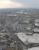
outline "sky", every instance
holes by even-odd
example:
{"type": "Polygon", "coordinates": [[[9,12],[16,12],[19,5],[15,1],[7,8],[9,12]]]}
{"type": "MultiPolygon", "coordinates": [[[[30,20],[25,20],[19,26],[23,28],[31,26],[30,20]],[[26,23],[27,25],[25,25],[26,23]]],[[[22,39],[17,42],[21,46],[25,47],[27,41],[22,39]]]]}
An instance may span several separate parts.
{"type": "Polygon", "coordinates": [[[0,0],[0,8],[39,8],[39,0],[0,0]]]}

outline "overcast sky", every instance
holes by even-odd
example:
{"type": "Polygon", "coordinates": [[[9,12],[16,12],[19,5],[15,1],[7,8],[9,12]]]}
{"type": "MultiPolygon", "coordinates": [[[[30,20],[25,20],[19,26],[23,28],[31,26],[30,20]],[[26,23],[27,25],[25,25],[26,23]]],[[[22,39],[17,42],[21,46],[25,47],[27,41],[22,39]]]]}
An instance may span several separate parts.
{"type": "Polygon", "coordinates": [[[0,0],[0,8],[39,8],[39,0],[0,0]]]}

